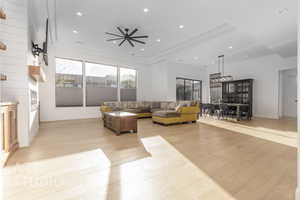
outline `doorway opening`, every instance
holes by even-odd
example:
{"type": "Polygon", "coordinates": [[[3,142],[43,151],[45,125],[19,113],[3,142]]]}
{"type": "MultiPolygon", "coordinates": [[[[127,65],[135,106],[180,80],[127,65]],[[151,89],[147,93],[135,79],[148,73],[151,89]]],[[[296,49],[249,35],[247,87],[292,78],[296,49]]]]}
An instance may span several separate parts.
{"type": "Polygon", "coordinates": [[[297,68],[290,68],[292,69],[281,70],[279,73],[279,118],[290,119],[297,119],[297,68]]]}

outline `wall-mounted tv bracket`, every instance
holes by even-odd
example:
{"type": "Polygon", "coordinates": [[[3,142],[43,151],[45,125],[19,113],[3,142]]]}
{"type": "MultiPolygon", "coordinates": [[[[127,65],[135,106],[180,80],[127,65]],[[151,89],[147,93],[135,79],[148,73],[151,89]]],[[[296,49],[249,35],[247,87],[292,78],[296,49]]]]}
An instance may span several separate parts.
{"type": "Polygon", "coordinates": [[[43,49],[38,46],[38,44],[34,44],[32,41],[32,54],[35,56],[39,56],[41,52],[42,53],[45,51],[43,49]]]}

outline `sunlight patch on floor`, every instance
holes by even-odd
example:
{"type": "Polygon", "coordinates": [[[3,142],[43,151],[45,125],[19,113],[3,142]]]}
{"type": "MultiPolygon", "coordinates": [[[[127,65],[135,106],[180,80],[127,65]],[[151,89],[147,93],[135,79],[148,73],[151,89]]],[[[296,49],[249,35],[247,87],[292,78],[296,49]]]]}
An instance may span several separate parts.
{"type": "Polygon", "coordinates": [[[4,194],[5,199],[18,199],[21,195],[23,199],[37,200],[64,199],[71,199],[85,196],[91,185],[102,185],[101,196],[106,196],[106,189],[102,187],[107,187],[109,183],[111,162],[110,161],[101,149],[96,149],[91,151],[82,152],[65,156],[25,163],[21,163],[16,165],[7,167],[3,169],[4,185],[4,191],[9,191],[4,194]],[[101,179],[93,178],[92,179],[93,184],[91,184],[89,174],[91,169],[101,171],[101,179]]]}
{"type": "Polygon", "coordinates": [[[277,130],[263,127],[259,126],[255,127],[228,121],[211,119],[212,118],[200,118],[198,122],[202,123],[231,131],[236,132],[243,134],[249,135],[255,137],[266,140],[281,144],[287,145],[293,147],[297,147],[297,132],[289,131],[277,130]]]}

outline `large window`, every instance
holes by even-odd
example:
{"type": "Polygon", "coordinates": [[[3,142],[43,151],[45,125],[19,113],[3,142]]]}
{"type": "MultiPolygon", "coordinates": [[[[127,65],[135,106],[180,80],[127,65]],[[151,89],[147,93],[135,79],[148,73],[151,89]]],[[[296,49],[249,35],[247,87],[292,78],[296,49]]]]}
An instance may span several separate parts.
{"type": "Polygon", "coordinates": [[[202,95],[202,82],[199,80],[195,80],[183,78],[176,78],[176,97],[178,101],[187,100],[194,100],[201,101],[202,95]]]}
{"type": "Polygon", "coordinates": [[[202,96],[202,82],[200,81],[194,80],[193,83],[193,100],[200,100],[201,102],[202,98],[201,100],[202,96]]]}
{"type": "Polygon", "coordinates": [[[123,101],[136,101],[136,70],[124,68],[120,68],[120,100],[123,101]]]}
{"type": "Polygon", "coordinates": [[[117,67],[103,65],[90,63],[86,63],[85,65],[86,77],[86,105],[89,106],[97,106],[106,101],[117,101],[118,99],[118,89],[117,84],[118,80],[117,78],[118,76],[117,67]]]}
{"type": "Polygon", "coordinates": [[[99,106],[101,103],[109,101],[136,101],[136,86],[137,74],[136,70],[93,63],[70,60],[66,59],[56,58],[56,106],[59,107],[82,106],[84,101],[86,106],[99,106]]]}
{"type": "Polygon", "coordinates": [[[184,79],[181,79],[177,78],[176,81],[176,97],[178,101],[181,101],[185,99],[184,96],[185,96],[184,87],[184,81],[185,83],[184,79]]]}
{"type": "Polygon", "coordinates": [[[193,80],[190,80],[186,79],[185,82],[184,93],[185,97],[184,95],[184,100],[192,100],[193,86],[193,80]]]}
{"type": "Polygon", "coordinates": [[[55,89],[56,97],[56,106],[59,107],[78,106],[82,106],[83,104],[83,76],[82,74],[83,70],[82,66],[82,62],[72,60],[62,59],[57,58],[56,61],[56,91],[55,89]]]}

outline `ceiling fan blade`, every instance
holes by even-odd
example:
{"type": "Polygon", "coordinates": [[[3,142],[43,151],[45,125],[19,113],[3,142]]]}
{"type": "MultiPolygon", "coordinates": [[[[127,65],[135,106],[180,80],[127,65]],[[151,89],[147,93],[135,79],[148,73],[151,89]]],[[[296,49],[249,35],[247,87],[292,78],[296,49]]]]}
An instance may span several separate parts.
{"type": "Polygon", "coordinates": [[[133,30],[129,35],[130,36],[131,36],[139,30],[137,28],[133,30]]]}
{"type": "Polygon", "coordinates": [[[130,39],[127,39],[127,40],[130,44],[133,48],[134,46],[134,45],[130,39]]]}
{"type": "Polygon", "coordinates": [[[131,38],[130,39],[130,40],[143,44],[147,44],[145,42],[141,41],[131,38]]]}
{"type": "Polygon", "coordinates": [[[117,38],[105,40],[108,41],[112,41],[124,39],[123,36],[122,38],[117,38]]]}
{"type": "Polygon", "coordinates": [[[148,38],[148,36],[133,36],[130,38],[148,38]]]}
{"type": "Polygon", "coordinates": [[[125,39],[118,45],[120,46],[127,40],[125,39]]]}
{"type": "Polygon", "coordinates": [[[125,34],[123,30],[119,27],[116,28],[125,36],[125,34]]]}
{"type": "Polygon", "coordinates": [[[117,34],[106,32],[104,33],[110,35],[111,35],[119,37],[124,37],[122,36],[117,34]]]}

